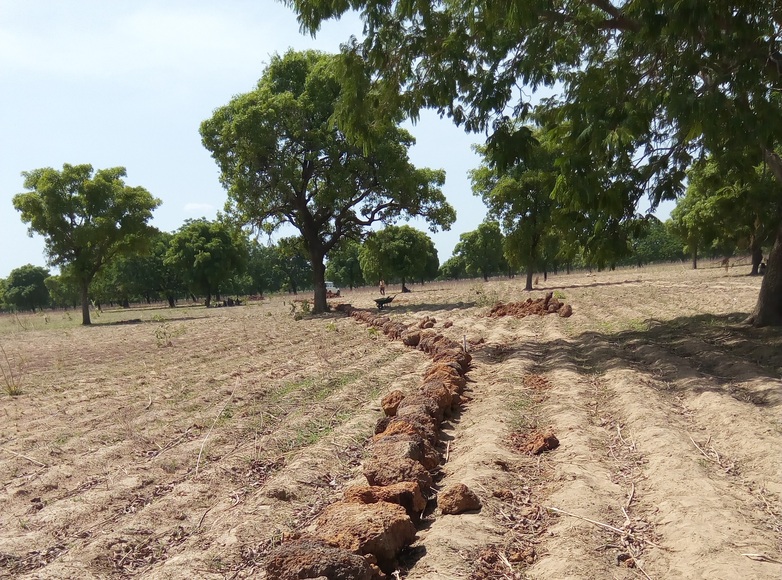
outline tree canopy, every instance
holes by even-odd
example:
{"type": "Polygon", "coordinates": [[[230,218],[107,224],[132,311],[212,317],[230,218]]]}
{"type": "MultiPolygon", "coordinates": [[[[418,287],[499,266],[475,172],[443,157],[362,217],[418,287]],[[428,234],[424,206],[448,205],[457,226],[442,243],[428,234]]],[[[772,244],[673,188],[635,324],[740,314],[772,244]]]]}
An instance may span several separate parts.
{"type": "Polygon", "coordinates": [[[491,276],[506,269],[507,263],[504,257],[503,248],[504,238],[498,222],[494,221],[483,221],[477,229],[460,235],[460,240],[454,248],[454,254],[461,257],[467,274],[472,276],[481,275],[485,281],[491,276]]]}
{"type": "Polygon", "coordinates": [[[431,239],[427,234],[408,225],[388,226],[382,230],[370,234],[363,245],[359,257],[362,270],[366,281],[372,284],[383,278],[386,282],[399,281],[404,286],[406,281],[432,279],[437,275],[439,267],[437,252],[431,239]]]}
{"type": "Polygon", "coordinates": [[[41,309],[49,305],[50,297],[45,281],[50,275],[48,270],[44,268],[27,264],[11,271],[4,285],[4,294],[0,302],[20,310],[32,310],[41,309]]]}
{"type": "MultiPolygon", "coordinates": [[[[370,108],[379,102],[391,116],[401,109],[414,119],[423,106],[436,109],[471,131],[488,131],[488,144],[508,162],[528,151],[529,130],[506,121],[506,115],[523,120],[532,113],[531,95],[543,86],[554,87],[559,95],[545,99],[535,115],[539,122],[555,131],[567,154],[557,160],[559,176],[555,194],[575,208],[612,213],[614,219],[634,209],[645,194],[654,205],[683,193],[685,173],[693,160],[708,154],[719,156],[721,166],[748,167],[765,160],[778,181],[782,182],[782,160],[775,150],[782,132],[778,87],[782,78],[781,19],[777,11],[759,0],[739,3],[719,1],[588,0],[584,2],[496,2],[488,0],[378,3],[367,0],[289,0],[304,30],[315,33],[325,19],[337,18],[349,10],[358,10],[364,23],[364,39],[346,42],[340,69],[353,86],[339,110],[356,133],[362,133],[370,108]],[[371,83],[355,72],[368,66],[376,73],[371,83]]],[[[782,324],[782,230],[776,230],[777,240],[751,321],[757,325],[782,324]]]]}
{"type": "Polygon", "coordinates": [[[146,246],[151,228],[147,223],[152,218],[152,211],[162,203],[142,187],[132,187],[125,184],[126,170],[121,167],[94,171],[91,165],[65,165],[61,171],[50,168],[43,168],[23,173],[25,188],[30,191],[13,196],[13,205],[21,214],[22,221],[29,224],[29,235],[37,233],[43,236],[49,264],[68,268],[71,277],[78,282],[81,294],[82,324],[91,324],[89,308],[89,287],[96,274],[116,256],[132,252],[146,246]]]}
{"type": "Polygon", "coordinates": [[[443,171],[415,168],[409,161],[407,151],[414,142],[413,137],[397,125],[398,118],[380,118],[366,127],[373,137],[374,148],[369,150],[348,137],[335,122],[335,109],[350,87],[337,72],[337,57],[313,51],[289,53],[273,56],[255,90],[234,98],[200,125],[203,142],[219,166],[223,185],[228,191],[230,212],[239,221],[269,232],[288,222],[300,232],[312,264],[316,313],[326,309],[324,257],[344,238],[358,238],[365,228],[376,222],[391,223],[402,216],[423,216],[433,228],[449,228],[455,219],[455,213],[441,191],[445,176],[443,171]]]}
{"type": "Polygon", "coordinates": [[[354,240],[346,239],[333,250],[329,255],[326,271],[327,277],[332,280],[338,285],[352,289],[365,281],[359,259],[361,244],[354,240]]]}
{"type": "Polygon", "coordinates": [[[237,273],[243,272],[246,265],[248,249],[244,238],[237,229],[222,221],[211,221],[204,219],[187,221],[174,235],[170,242],[164,263],[178,269],[191,291],[205,296],[205,305],[209,308],[213,296],[218,295],[230,278],[237,273]]]}

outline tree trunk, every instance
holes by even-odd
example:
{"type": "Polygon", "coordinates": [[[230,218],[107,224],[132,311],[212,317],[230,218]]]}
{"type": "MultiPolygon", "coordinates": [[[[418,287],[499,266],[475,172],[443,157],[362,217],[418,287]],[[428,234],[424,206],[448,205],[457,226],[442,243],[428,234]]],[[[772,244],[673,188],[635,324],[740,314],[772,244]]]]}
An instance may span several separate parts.
{"type": "Polygon", "coordinates": [[[483,271],[483,278],[485,282],[488,282],[488,275],[486,271],[483,271]]]}
{"type": "Polygon", "coordinates": [[[697,245],[693,247],[691,255],[692,257],[692,269],[697,269],[698,254],[697,245]]]}
{"type": "Polygon", "coordinates": [[[746,322],[756,327],[771,326],[778,326],[782,324],[782,226],[777,231],[776,239],[769,256],[766,271],[762,281],[757,303],[753,312],[746,322]]]}
{"type": "Polygon", "coordinates": [[[82,318],[82,325],[91,325],[90,313],[89,290],[89,282],[82,281],[81,286],[81,296],[82,318]]]}
{"type": "Polygon", "coordinates": [[[169,308],[175,308],[176,304],[175,305],[175,300],[174,296],[170,295],[167,296],[167,297],[169,308]]]}
{"type": "Polygon", "coordinates": [[[313,314],[320,314],[328,311],[327,296],[325,284],[325,273],[324,256],[320,255],[316,252],[310,251],[310,256],[313,272],[314,298],[314,303],[313,314]]]}
{"type": "Polygon", "coordinates": [[[211,300],[212,294],[211,296],[211,291],[207,291],[205,300],[205,304],[206,308],[209,308],[211,305],[211,300]]]}
{"type": "Polygon", "coordinates": [[[526,282],[525,290],[528,291],[532,291],[533,289],[533,276],[534,272],[533,270],[533,266],[529,265],[527,269],[526,282]]]}

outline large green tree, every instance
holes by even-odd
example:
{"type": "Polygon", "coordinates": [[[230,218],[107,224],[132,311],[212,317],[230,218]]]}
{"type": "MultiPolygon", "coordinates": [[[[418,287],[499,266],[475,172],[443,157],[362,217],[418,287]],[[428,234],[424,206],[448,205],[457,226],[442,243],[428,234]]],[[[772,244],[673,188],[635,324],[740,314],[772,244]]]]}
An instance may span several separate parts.
{"type": "Polygon", "coordinates": [[[526,269],[526,290],[532,290],[533,275],[540,262],[544,237],[552,226],[556,205],[552,197],[557,177],[552,153],[536,140],[533,151],[523,161],[510,165],[497,162],[494,152],[489,147],[478,147],[477,151],[483,156],[482,166],[470,172],[474,194],[481,196],[488,207],[490,217],[500,220],[506,235],[504,239],[504,254],[512,267],[526,269]]]}
{"type": "Polygon", "coordinates": [[[44,281],[50,276],[49,271],[42,267],[27,264],[11,271],[5,282],[5,290],[3,301],[6,305],[22,310],[31,310],[42,309],[49,305],[50,299],[49,292],[44,281]]]}
{"type": "MultiPolygon", "coordinates": [[[[556,87],[561,96],[543,101],[546,122],[556,129],[569,155],[558,159],[562,186],[556,192],[582,208],[635,207],[643,195],[649,195],[653,205],[681,194],[686,170],[694,159],[707,153],[720,156],[722,165],[746,166],[745,151],[755,151],[755,163],[764,159],[777,180],[782,182],[782,158],[774,151],[782,135],[779,88],[782,77],[782,16],[768,1],[650,0],[515,2],[482,0],[421,2],[352,0],[289,0],[305,31],[316,32],[324,20],[339,17],[350,9],[358,10],[364,23],[364,40],[346,43],[342,63],[343,74],[354,86],[338,109],[353,122],[345,124],[360,134],[373,103],[381,102],[392,116],[401,108],[414,118],[422,106],[437,109],[468,129],[490,131],[489,145],[509,156],[525,154],[526,134],[501,121],[509,108],[517,118],[531,112],[530,95],[543,85],[556,87]],[[371,83],[355,73],[369,65],[376,73],[371,83]]],[[[757,325],[782,324],[782,228],[778,228],[757,304],[749,321],[757,325]]]]}
{"type": "Polygon", "coordinates": [[[408,159],[408,149],[414,142],[412,136],[397,125],[397,119],[379,117],[365,128],[373,137],[374,148],[368,149],[348,138],[335,121],[335,108],[346,90],[352,90],[337,73],[335,56],[312,51],[290,52],[281,56],[274,56],[254,91],[236,97],[201,125],[202,141],[219,165],[222,183],[228,191],[230,211],[241,221],[270,231],[287,222],[299,230],[312,264],[316,313],[326,311],[325,257],[344,237],[358,239],[363,229],[376,222],[391,223],[401,216],[423,216],[433,228],[449,228],[456,216],[440,190],[445,178],[443,171],[415,168],[408,159]]]}
{"type": "Polygon", "coordinates": [[[472,276],[481,275],[486,282],[489,276],[508,270],[503,251],[504,236],[497,221],[483,221],[477,229],[460,235],[460,240],[454,248],[454,254],[462,257],[467,274],[472,276]]]}
{"type": "Polygon", "coordinates": [[[211,305],[212,297],[218,295],[232,276],[243,273],[246,266],[248,250],[246,240],[241,231],[224,221],[211,221],[204,219],[189,220],[173,235],[163,264],[177,268],[191,291],[205,296],[205,304],[207,308],[211,305]]]}
{"type": "Polygon", "coordinates": [[[439,262],[433,270],[431,256],[437,257],[437,252],[431,239],[427,234],[408,225],[388,226],[382,230],[370,234],[362,246],[359,259],[367,283],[374,283],[383,278],[386,282],[401,281],[402,288],[408,280],[421,280],[435,277],[439,268],[439,262]]]}
{"type": "Polygon", "coordinates": [[[134,252],[146,246],[151,228],[147,223],[151,218],[153,210],[162,203],[142,187],[132,187],[125,184],[126,170],[121,167],[94,171],[91,165],[65,165],[61,171],[50,168],[43,168],[23,173],[25,188],[30,191],[13,196],[13,205],[21,214],[22,221],[29,224],[29,234],[38,233],[44,237],[49,264],[68,268],[70,277],[77,282],[80,290],[82,311],[82,324],[90,325],[89,296],[90,285],[97,273],[117,256],[134,252]]]}

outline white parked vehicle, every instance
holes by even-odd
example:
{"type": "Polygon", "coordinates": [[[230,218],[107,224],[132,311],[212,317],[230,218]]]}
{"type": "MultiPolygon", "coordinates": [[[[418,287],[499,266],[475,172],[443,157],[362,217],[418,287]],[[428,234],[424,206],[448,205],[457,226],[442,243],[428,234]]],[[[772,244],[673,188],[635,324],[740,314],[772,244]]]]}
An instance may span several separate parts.
{"type": "Polygon", "coordinates": [[[334,283],[330,281],[325,281],[325,284],[327,297],[340,297],[340,288],[336,287],[334,283]]]}

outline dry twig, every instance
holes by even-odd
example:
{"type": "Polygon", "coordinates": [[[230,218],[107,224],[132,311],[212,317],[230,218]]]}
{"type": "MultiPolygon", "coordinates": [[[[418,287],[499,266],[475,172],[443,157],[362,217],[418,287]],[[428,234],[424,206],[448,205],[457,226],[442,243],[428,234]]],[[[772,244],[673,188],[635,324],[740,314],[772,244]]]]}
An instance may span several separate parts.
{"type": "Polygon", "coordinates": [[[0,447],[0,450],[4,451],[18,457],[22,458],[44,468],[48,467],[48,465],[29,457],[13,451],[2,447],[0,447]]]}
{"type": "Polygon", "coordinates": [[[745,553],[741,555],[753,560],[763,562],[782,564],[782,561],[769,557],[764,554],[760,553],[754,554],[756,553],[745,553]]]}
{"type": "Polygon", "coordinates": [[[633,535],[632,533],[626,530],[582,516],[554,507],[548,506],[541,506],[546,509],[557,513],[577,518],[602,528],[624,536],[629,537],[640,542],[643,542],[659,549],[663,549],[661,547],[647,539],[633,535]]]}
{"type": "MultiPolygon", "coordinates": [[[[197,478],[199,469],[200,461],[205,445],[214,427],[221,416],[222,416],[223,412],[232,399],[234,394],[235,388],[234,388],[216,416],[212,424],[203,441],[198,454],[196,467],[195,469],[194,478],[197,478]]],[[[238,385],[238,378],[237,383],[238,385]]]]}

